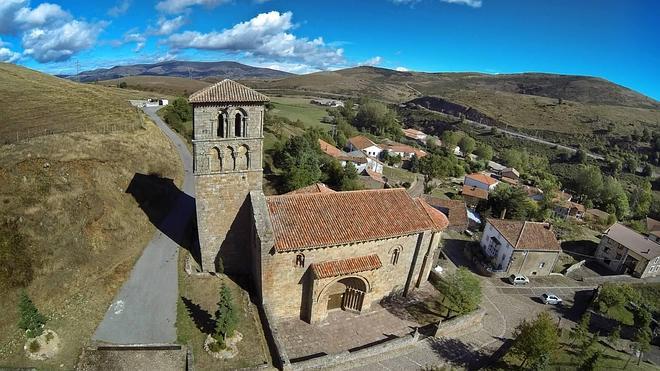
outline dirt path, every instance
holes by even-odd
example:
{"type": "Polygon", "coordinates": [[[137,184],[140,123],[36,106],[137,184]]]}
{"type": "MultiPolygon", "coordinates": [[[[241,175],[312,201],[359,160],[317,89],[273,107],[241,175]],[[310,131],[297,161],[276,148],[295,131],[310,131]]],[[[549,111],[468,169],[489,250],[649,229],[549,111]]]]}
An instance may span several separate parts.
{"type": "Polygon", "coordinates": [[[177,266],[179,242],[183,239],[186,227],[194,214],[194,181],[192,169],[192,157],[183,140],[166,125],[156,114],[157,107],[147,107],[143,109],[168,137],[178,152],[184,167],[184,185],[171,212],[158,226],[158,230],[133,268],[129,278],[124,284],[112,303],[92,338],[94,341],[117,344],[138,344],[173,343],[176,338],[176,303],[178,296],[177,266]]]}

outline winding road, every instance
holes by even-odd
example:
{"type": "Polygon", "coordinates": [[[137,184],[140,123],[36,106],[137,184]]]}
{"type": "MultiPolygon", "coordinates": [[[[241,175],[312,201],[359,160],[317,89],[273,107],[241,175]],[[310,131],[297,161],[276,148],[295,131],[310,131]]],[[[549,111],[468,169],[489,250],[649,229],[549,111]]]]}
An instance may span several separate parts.
{"type": "Polygon", "coordinates": [[[190,218],[194,216],[194,184],[192,156],[182,139],[175,133],[155,114],[160,107],[143,107],[143,111],[154,121],[174,145],[183,163],[185,175],[182,193],[178,197],[174,207],[168,215],[160,224],[157,231],[132,269],[129,279],[124,283],[92,337],[93,341],[104,343],[121,344],[158,344],[173,343],[176,339],[176,304],[178,296],[178,282],[177,267],[179,246],[176,241],[181,241],[190,218]]]}

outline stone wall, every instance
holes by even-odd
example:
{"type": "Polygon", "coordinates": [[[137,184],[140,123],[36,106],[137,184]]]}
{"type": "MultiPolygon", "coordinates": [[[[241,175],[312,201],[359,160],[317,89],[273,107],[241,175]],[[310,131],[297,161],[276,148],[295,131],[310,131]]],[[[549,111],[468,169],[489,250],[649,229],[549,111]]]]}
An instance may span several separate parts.
{"type": "Polygon", "coordinates": [[[554,252],[542,251],[534,251],[528,250],[524,251],[518,250],[514,250],[508,270],[508,274],[521,274],[529,276],[546,276],[550,274],[559,256],[559,251],[554,252]],[[540,266],[543,262],[543,267],[540,266]]]}
{"type": "Polygon", "coordinates": [[[427,258],[427,265],[423,265],[426,255],[433,256],[439,240],[439,234],[426,232],[387,239],[294,252],[275,253],[271,246],[262,246],[262,261],[261,268],[263,301],[268,303],[274,316],[279,319],[284,318],[299,317],[308,321],[325,319],[327,304],[327,290],[334,282],[347,277],[356,277],[366,283],[367,289],[362,308],[363,311],[368,310],[371,304],[396,291],[403,292],[407,286],[412,289],[428,278],[432,258],[427,258]],[[315,280],[310,268],[311,264],[331,260],[335,260],[377,254],[382,263],[381,268],[352,275],[315,280]],[[304,267],[296,267],[296,254],[304,254],[305,262],[304,267]],[[397,264],[392,264],[392,253],[395,248],[401,249],[397,264]]]}
{"type": "Polygon", "coordinates": [[[449,320],[443,321],[438,324],[436,332],[434,336],[436,337],[454,337],[466,333],[478,331],[482,326],[482,320],[486,312],[484,309],[477,309],[471,313],[453,318],[449,320]]]}
{"type": "Polygon", "coordinates": [[[221,260],[225,272],[244,274],[251,272],[249,248],[250,244],[251,219],[248,193],[252,190],[262,191],[262,181],[263,106],[251,104],[241,105],[204,105],[194,105],[193,119],[193,154],[196,185],[196,204],[199,239],[203,271],[215,272],[221,260]],[[234,131],[234,116],[239,113],[241,136],[237,137],[234,131]],[[221,112],[225,115],[225,125],[220,124],[221,112]],[[218,135],[218,127],[223,127],[222,135],[218,135]]]}

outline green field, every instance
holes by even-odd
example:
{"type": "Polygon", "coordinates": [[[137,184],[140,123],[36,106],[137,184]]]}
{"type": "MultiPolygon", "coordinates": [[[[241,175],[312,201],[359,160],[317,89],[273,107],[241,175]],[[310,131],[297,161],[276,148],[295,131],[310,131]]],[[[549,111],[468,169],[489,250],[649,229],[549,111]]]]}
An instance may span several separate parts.
{"type": "Polygon", "coordinates": [[[274,107],[271,112],[272,114],[284,117],[294,121],[299,120],[304,123],[306,127],[319,127],[329,129],[333,126],[321,122],[322,117],[328,116],[327,110],[323,107],[310,103],[311,98],[299,97],[270,97],[274,107]]]}

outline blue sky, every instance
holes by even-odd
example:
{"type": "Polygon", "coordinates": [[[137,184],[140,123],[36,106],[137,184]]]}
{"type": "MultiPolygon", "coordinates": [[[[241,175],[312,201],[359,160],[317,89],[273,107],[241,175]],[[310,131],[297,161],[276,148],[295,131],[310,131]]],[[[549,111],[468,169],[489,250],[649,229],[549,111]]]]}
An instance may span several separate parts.
{"type": "Polygon", "coordinates": [[[104,0],[88,1],[50,0],[0,0],[0,60],[9,61],[50,73],[75,73],[77,61],[82,70],[125,64],[148,63],[170,59],[203,60],[233,60],[253,65],[271,67],[298,73],[366,65],[431,72],[456,71],[473,71],[490,73],[543,72],[600,76],[660,100],[660,1],[646,0],[381,0],[320,2],[314,1],[244,0],[104,0]]]}

